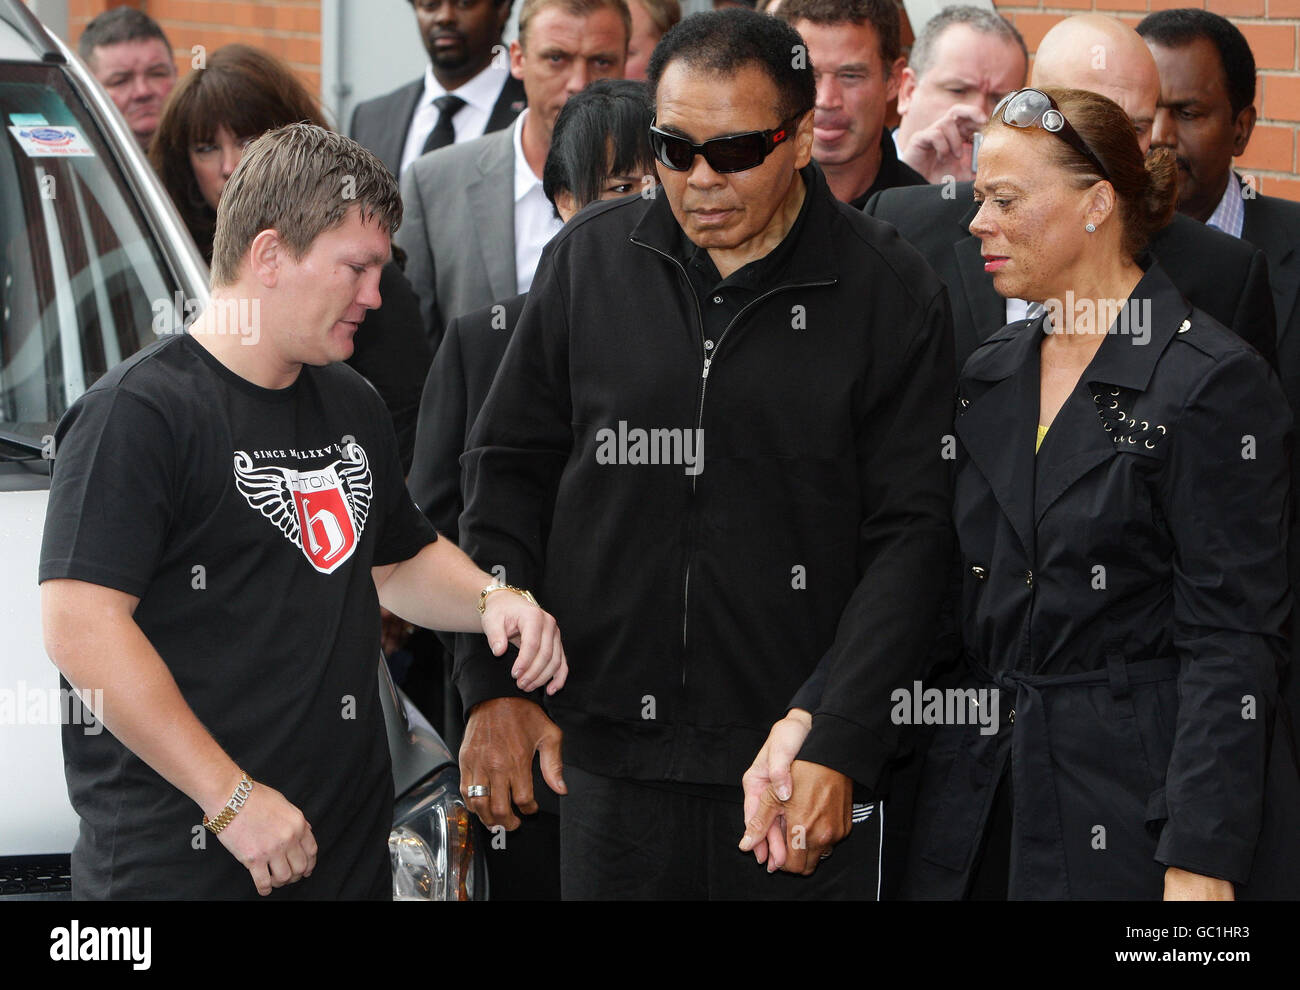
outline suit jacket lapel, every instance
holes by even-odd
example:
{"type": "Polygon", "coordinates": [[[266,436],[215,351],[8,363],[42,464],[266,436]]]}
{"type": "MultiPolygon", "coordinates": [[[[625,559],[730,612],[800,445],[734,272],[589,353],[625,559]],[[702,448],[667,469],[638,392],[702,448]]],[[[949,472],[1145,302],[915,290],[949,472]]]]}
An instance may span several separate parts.
{"type": "Polygon", "coordinates": [[[484,133],[491,133],[506,128],[516,118],[526,105],[526,96],[522,83],[511,75],[507,78],[491,111],[484,133]]]}
{"type": "Polygon", "coordinates": [[[1032,322],[1022,321],[1006,327],[992,339],[1005,340],[995,357],[980,362],[979,370],[962,382],[956,430],[965,451],[988,482],[997,501],[1019,537],[1028,557],[1033,560],[1034,544],[1033,489],[1034,485],[1034,448],[1039,405],[1039,342],[1041,338],[1041,320],[1032,322]]]}
{"type": "Polygon", "coordinates": [[[385,128],[378,156],[396,177],[399,173],[405,143],[421,96],[424,90],[424,81],[422,77],[398,91],[394,97],[391,126],[385,128]]]}
{"type": "Polygon", "coordinates": [[[1244,201],[1244,218],[1242,238],[1263,251],[1269,260],[1269,276],[1278,322],[1278,339],[1279,345],[1292,323],[1292,314],[1297,306],[1297,298],[1300,294],[1300,263],[1291,263],[1291,256],[1297,249],[1298,231],[1286,230],[1284,224],[1280,223],[1267,198],[1257,196],[1244,201]]]}
{"type": "Polygon", "coordinates": [[[513,127],[492,134],[493,140],[485,140],[483,149],[477,158],[478,173],[467,185],[465,192],[475,222],[470,229],[462,232],[462,236],[471,236],[477,239],[479,253],[486,271],[493,299],[514,296],[518,291],[515,261],[514,198],[514,160],[513,127]]]}
{"type": "Polygon", "coordinates": [[[992,278],[983,270],[984,266],[979,239],[968,234],[954,244],[958,267],[977,342],[985,341],[1006,324],[1006,300],[997,293],[993,286],[992,278]]]}

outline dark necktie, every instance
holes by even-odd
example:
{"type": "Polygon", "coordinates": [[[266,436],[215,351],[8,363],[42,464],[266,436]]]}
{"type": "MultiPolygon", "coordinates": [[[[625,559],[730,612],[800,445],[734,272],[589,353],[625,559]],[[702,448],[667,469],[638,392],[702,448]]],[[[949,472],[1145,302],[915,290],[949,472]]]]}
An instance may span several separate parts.
{"type": "Polygon", "coordinates": [[[466,101],[454,95],[445,94],[434,99],[433,103],[439,109],[439,116],[422,149],[424,153],[453,144],[455,140],[453,117],[466,105],[466,101]]]}

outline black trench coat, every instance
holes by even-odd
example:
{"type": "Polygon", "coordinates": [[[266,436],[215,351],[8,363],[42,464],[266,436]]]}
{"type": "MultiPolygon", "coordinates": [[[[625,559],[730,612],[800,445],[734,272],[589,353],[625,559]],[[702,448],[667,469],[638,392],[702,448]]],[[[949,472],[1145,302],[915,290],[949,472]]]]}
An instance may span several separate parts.
{"type": "Polygon", "coordinates": [[[1276,378],[1254,350],[1186,301],[1159,267],[1152,263],[1132,297],[1151,300],[1150,335],[1109,333],[1035,454],[1043,318],[1009,325],[976,350],[961,375],[958,400],[955,519],[963,568],[961,620],[971,688],[999,688],[999,728],[986,734],[977,726],[940,726],[927,755],[903,896],[958,899],[966,889],[999,779],[1009,759],[1013,812],[1010,898],[1161,898],[1166,865],[1234,881],[1241,897],[1300,897],[1300,781],[1289,733],[1275,732],[1277,681],[1286,653],[1290,602],[1286,562],[1291,414],[1276,378]]]}

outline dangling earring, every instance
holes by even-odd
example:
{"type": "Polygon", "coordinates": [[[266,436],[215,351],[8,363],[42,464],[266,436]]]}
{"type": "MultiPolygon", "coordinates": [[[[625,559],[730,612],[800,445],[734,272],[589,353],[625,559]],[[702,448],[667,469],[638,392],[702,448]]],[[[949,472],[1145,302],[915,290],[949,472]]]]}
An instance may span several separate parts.
{"type": "Polygon", "coordinates": [[[1086,224],[1085,229],[1088,233],[1094,233],[1096,230],[1096,225],[1090,222],[1086,224]]]}

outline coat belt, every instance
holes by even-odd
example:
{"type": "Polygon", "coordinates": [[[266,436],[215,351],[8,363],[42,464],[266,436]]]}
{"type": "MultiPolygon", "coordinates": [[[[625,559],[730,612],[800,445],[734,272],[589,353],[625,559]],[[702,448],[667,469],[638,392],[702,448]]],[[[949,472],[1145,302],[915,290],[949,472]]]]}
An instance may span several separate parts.
{"type": "Polygon", "coordinates": [[[1026,892],[1035,897],[1070,899],[1063,830],[1052,762],[1049,730],[1042,690],[1068,686],[1108,685],[1124,717],[1135,718],[1130,695],[1132,686],[1176,678],[1181,668],[1177,657],[1163,657],[1128,663],[1117,649],[1107,648],[1105,669],[1060,675],[1033,674],[1015,670],[991,672],[968,655],[968,663],[979,678],[1015,695],[1011,740],[1012,803],[1014,840],[1009,890],[1026,892]]]}

